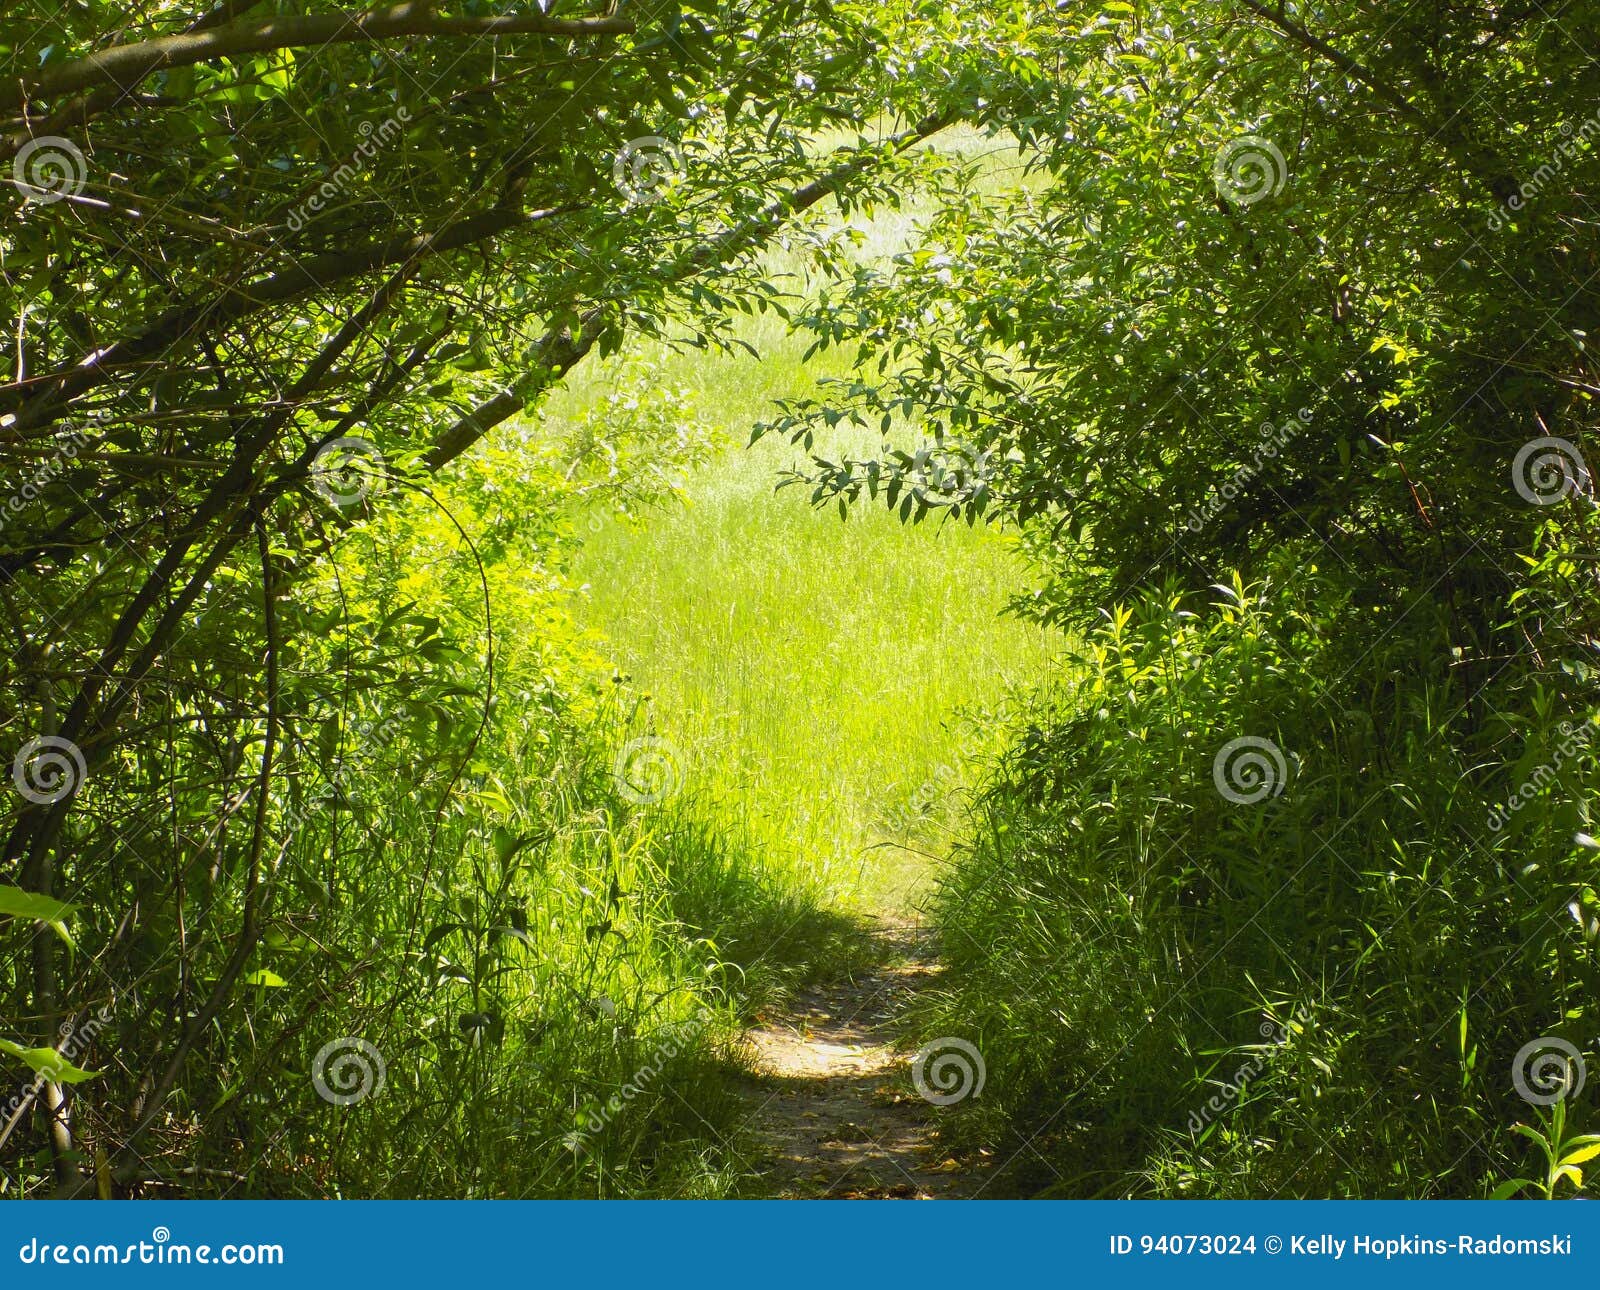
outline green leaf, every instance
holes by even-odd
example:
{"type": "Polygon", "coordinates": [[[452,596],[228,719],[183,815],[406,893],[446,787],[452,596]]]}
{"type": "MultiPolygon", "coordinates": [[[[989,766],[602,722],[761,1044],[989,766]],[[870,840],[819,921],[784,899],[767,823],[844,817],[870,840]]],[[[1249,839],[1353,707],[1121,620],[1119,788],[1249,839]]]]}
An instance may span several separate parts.
{"type": "Polygon", "coordinates": [[[41,894],[25,891],[17,887],[0,885],[0,914],[46,922],[62,922],[76,911],[76,906],[41,894]]]}
{"type": "Polygon", "coordinates": [[[1523,1124],[1516,1124],[1511,1127],[1511,1131],[1527,1138],[1548,1152],[1549,1146],[1547,1139],[1535,1129],[1523,1124]]]}
{"type": "Polygon", "coordinates": [[[10,1041],[0,1040],[0,1051],[21,1060],[35,1072],[57,1083],[78,1083],[98,1077],[101,1072],[83,1070],[64,1058],[51,1047],[27,1048],[10,1041]]]}
{"type": "Polygon", "coordinates": [[[285,986],[287,982],[280,976],[268,969],[260,969],[246,974],[241,978],[242,984],[274,988],[285,986]]]}
{"type": "Polygon", "coordinates": [[[78,906],[12,886],[0,885],[0,914],[26,920],[41,922],[48,926],[70,946],[74,944],[65,921],[76,912],[78,906]]]}
{"type": "Polygon", "coordinates": [[[1558,1163],[1562,1165],[1575,1165],[1585,1163],[1600,1156],[1600,1138],[1595,1142],[1563,1157],[1558,1163]]]}

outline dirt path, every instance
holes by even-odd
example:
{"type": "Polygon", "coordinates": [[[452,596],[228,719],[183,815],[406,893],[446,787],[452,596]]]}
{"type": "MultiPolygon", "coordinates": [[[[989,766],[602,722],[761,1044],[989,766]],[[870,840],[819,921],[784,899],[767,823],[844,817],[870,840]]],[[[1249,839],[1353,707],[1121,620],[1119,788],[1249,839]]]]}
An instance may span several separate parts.
{"type": "Polygon", "coordinates": [[[751,1088],[752,1123],[766,1163],[763,1175],[768,1195],[786,1198],[882,1199],[970,1197],[982,1187],[988,1159],[957,1161],[940,1152],[936,1136],[938,1116],[945,1110],[926,1101],[915,1090],[910,1074],[912,1054],[895,1050],[895,1021],[915,994],[936,979],[938,970],[927,934],[914,926],[884,924],[880,934],[890,945],[886,964],[847,981],[803,990],[783,1013],[748,1033],[759,1075],[751,1088]]]}

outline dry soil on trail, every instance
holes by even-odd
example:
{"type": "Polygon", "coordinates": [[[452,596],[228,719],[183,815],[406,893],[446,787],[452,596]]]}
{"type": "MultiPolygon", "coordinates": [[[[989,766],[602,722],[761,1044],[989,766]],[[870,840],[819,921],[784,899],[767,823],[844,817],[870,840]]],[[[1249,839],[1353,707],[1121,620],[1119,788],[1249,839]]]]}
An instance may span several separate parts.
{"type": "Polygon", "coordinates": [[[941,1151],[937,1140],[938,1117],[948,1109],[930,1104],[917,1094],[910,1078],[911,1053],[897,1047],[896,1021],[916,993],[938,979],[930,935],[912,925],[882,924],[878,934],[890,944],[885,964],[843,981],[811,987],[798,993],[783,1010],[747,1033],[756,1074],[749,1089],[752,1125],[762,1162],[763,1192],[782,1198],[880,1199],[933,1199],[971,1197],[981,1190],[992,1162],[988,1157],[953,1159],[941,1151]]]}

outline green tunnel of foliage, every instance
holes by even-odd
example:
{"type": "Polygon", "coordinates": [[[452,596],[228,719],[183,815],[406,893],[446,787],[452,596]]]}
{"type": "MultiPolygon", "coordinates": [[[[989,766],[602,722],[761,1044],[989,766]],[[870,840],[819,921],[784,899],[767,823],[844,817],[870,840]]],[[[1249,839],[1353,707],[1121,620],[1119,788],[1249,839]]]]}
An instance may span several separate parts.
{"type": "Polygon", "coordinates": [[[17,347],[0,395],[0,600],[7,751],[63,739],[83,761],[73,792],[8,795],[0,809],[0,1065],[19,1082],[0,1119],[7,1194],[714,1195],[736,1188],[734,1029],[806,956],[781,929],[836,934],[813,889],[770,881],[742,838],[693,809],[637,811],[611,763],[618,742],[651,732],[561,605],[573,509],[596,494],[638,510],[704,453],[661,397],[596,452],[537,422],[541,399],[573,368],[632,333],[734,347],[738,317],[766,309],[856,361],[757,429],[811,447],[841,421],[883,432],[881,455],[814,459],[797,474],[819,505],[886,503],[905,518],[1009,524],[1034,562],[1015,608],[1078,634],[1078,674],[1038,698],[980,793],[934,902],[949,970],[916,1025],[977,1043],[991,1069],[985,1094],[939,1121],[950,1142],[1002,1149],[1022,1190],[1060,1195],[1570,1195],[1600,1082],[1549,1108],[1519,1097],[1512,1067],[1541,1039],[1597,1062],[1594,490],[1600,106],[1594,1],[1397,3],[676,3],[447,6],[450,31],[412,5],[357,40],[324,40],[336,4],[267,4],[68,5],[0,45],[21,71],[0,100],[3,166],[59,135],[80,191],[50,202],[19,188],[0,234],[0,329],[17,347]],[[910,250],[885,262],[852,261],[812,218],[915,195],[932,206],[910,250]],[[999,196],[971,164],[911,147],[959,121],[1020,152],[1030,173],[999,196]],[[1239,738],[1270,744],[1271,791],[1245,802],[1220,791],[1215,758],[1239,738]],[[375,466],[352,504],[319,496],[324,451],[357,431],[375,466]],[[668,135],[680,155],[650,201],[618,189],[628,148],[668,135]],[[819,271],[804,299],[768,277],[760,254],[785,236],[819,271]],[[339,1111],[313,1079],[374,1079],[383,1059],[385,1093],[339,1111]]]}

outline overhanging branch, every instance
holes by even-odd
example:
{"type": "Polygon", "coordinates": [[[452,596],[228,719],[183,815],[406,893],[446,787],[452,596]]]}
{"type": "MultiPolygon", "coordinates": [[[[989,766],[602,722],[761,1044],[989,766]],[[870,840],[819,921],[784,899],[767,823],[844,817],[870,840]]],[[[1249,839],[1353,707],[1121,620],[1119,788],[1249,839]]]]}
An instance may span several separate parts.
{"type": "MultiPolygon", "coordinates": [[[[526,378],[481,404],[455,422],[436,442],[423,459],[429,470],[439,471],[499,424],[513,416],[582,360],[604,333],[603,310],[597,304],[583,313],[577,334],[565,328],[547,332],[537,344],[538,361],[526,378]]],[[[796,216],[820,203],[871,168],[880,153],[871,149],[857,154],[813,180],[773,200],[761,212],[702,243],[680,259],[663,276],[674,285],[726,264],[737,256],[766,242],[796,216]]],[[[962,114],[951,110],[927,117],[886,141],[888,149],[901,153],[952,125],[962,114]]]]}
{"type": "Polygon", "coordinates": [[[496,15],[477,17],[436,15],[432,3],[405,3],[365,12],[318,14],[244,21],[107,48],[31,77],[21,78],[0,95],[0,108],[20,110],[33,98],[47,98],[108,85],[126,93],[156,71],[217,59],[290,48],[302,48],[412,36],[485,37],[522,34],[573,37],[631,34],[636,28],[631,20],[614,17],[558,19],[538,14],[496,15]]]}
{"type": "Polygon", "coordinates": [[[188,303],[165,311],[137,336],[107,345],[72,366],[23,382],[0,386],[0,410],[15,410],[18,420],[9,430],[17,433],[47,422],[66,402],[110,380],[118,369],[159,356],[205,328],[231,323],[273,305],[306,296],[364,274],[422,257],[462,249],[520,227],[530,225],[569,211],[570,207],[524,212],[507,206],[462,218],[434,232],[392,238],[348,250],[310,256],[277,273],[223,291],[203,303],[188,303]]]}

